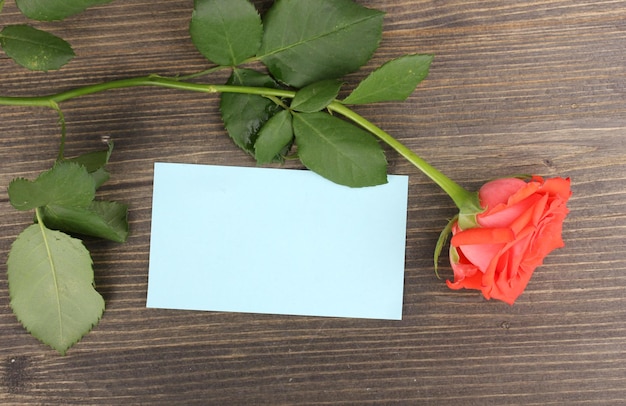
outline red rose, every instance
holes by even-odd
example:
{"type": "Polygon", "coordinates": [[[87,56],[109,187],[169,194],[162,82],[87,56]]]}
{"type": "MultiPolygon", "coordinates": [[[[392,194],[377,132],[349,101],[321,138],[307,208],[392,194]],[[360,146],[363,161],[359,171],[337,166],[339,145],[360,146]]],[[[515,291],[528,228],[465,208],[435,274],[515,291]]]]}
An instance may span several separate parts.
{"type": "Polygon", "coordinates": [[[545,180],[536,176],[529,182],[514,178],[499,179],[486,184],[479,190],[479,202],[484,211],[476,215],[477,227],[461,230],[457,221],[452,228],[452,237],[450,245],[450,259],[454,274],[454,282],[447,281],[448,286],[453,289],[478,289],[487,299],[494,298],[512,304],[524,290],[535,269],[551,251],[564,245],[561,235],[563,222],[568,212],[566,204],[571,194],[569,179],[555,178],[545,180]]]}

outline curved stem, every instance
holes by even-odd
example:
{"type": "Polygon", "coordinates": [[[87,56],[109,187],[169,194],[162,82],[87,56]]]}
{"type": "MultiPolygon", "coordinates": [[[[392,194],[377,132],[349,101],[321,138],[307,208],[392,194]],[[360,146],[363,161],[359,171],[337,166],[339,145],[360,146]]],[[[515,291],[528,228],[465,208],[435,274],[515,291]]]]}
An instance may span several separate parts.
{"type": "Polygon", "coordinates": [[[54,108],[55,103],[60,103],[75,98],[108,90],[144,86],[152,86],[169,88],[206,93],[230,93],[253,94],[263,96],[271,96],[293,98],[296,92],[292,91],[279,89],[225,85],[199,84],[153,75],[118,80],[85,86],[50,95],[30,97],[0,97],[0,105],[17,106],[31,106],[50,107],[54,108]]]}
{"type": "MultiPolygon", "coordinates": [[[[225,85],[201,84],[153,75],[119,80],[85,86],[46,96],[26,97],[0,97],[0,105],[27,106],[35,106],[50,107],[59,111],[58,103],[82,96],[107,90],[143,86],[153,86],[205,93],[233,93],[259,95],[276,101],[276,98],[293,98],[297,92],[290,90],[256,87],[225,85]]],[[[468,201],[473,201],[473,194],[462,187],[435,168],[389,134],[378,127],[340,102],[335,100],[328,106],[328,110],[340,114],[374,135],[391,147],[415,166],[445,191],[459,208],[467,206],[468,201]]]]}
{"type": "Polygon", "coordinates": [[[433,181],[450,196],[458,208],[465,206],[469,200],[473,200],[473,194],[459,185],[419,156],[392,136],[343,104],[337,101],[329,104],[328,109],[344,116],[360,126],[380,139],[392,148],[416,167],[433,181]]]}

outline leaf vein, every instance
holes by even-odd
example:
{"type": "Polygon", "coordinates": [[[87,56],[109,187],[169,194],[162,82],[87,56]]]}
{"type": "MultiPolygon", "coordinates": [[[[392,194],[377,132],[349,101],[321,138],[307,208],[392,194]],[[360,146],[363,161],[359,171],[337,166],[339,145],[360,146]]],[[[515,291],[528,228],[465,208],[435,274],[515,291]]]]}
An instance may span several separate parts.
{"type": "Polygon", "coordinates": [[[46,229],[43,223],[41,213],[39,208],[36,209],[36,214],[39,226],[42,236],[43,242],[45,246],[47,254],[49,260],[49,264],[52,275],[54,286],[55,287],[54,292],[56,300],[56,308],[58,317],[59,325],[59,336],[63,338],[63,331],[62,312],[60,299],[59,294],[59,289],[57,276],[56,272],[56,268],[46,233],[46,229]]]}
{"type": "Polygon", "coordinates": [[[378,17],[378,15],[372,15],[359,20],[356,20],[350,24],[339,27],[335,30],[323,33],[313,37],[308,37],[301,40],[284,46],[262,55],[258,55],[258,58],[263,58],[274,55],[278,54],[296,47],[306,45],[310,45],[309,43],[319,40],[326,37],[334,35],[343,31],[345,31],[352,27],[368,21],[374,18],[378,17]]]}

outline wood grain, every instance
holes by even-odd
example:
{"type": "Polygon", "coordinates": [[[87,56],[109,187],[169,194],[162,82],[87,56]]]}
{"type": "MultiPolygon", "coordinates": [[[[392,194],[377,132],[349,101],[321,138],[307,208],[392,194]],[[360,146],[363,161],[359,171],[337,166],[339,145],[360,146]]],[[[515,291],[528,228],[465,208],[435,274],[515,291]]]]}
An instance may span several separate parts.
{"type": "MultiPolygon", "coordinates": [[[[574,194],[564,232],[566,247],[551,254],[514,306],[482,300],[475,292],[452,292],[433,275],[431,257],[439,231],[454,212],[452,203],[404,160],[389,152],[390,172],[411,175],[403,318],[402,322],[145,309],[153,161],[254,166],[254,162],[234,147],[222,129],[216,97],[158,89],[116,90],[67,102],[63,106],[68,123],[68,153],[77,154],[101,146],[104,139],[116,141],[111,166],[112,178],[100,195],[129,203],[132,234],[126,245],[87,240],[94,257],[97,287],[107,301],[107,312],[98,326],[62,358],[26,333],[10,311],[4,264],[0,281],[0,403],[15,405],[127,404],[234,405],[324,404],[543,405],[626,405],[626,264],[623,237],[626,232],[626,64],[626,1],[555,0],[505,1],[360,0],[361,4],[386,11],[384,39],[379,50],[365,70],[348,76],[348,88],[375,66],[390,58],[413,52],[436,54],[430,76],[407,102],[359,107],[359,112],[390,132],[464,186],[475,188],[493,177],[522,173],[572,177],[574,194]]],[[[207,64],[192,46],[187,33],[192,1],[124,0],[97,7],[61,23],[36,23],[72,42],[78,57],[60,72],[34,73],[18,67],[2,54],[0,58],[0,95],[44,94],[100,81],[154,73],[172,75],[202,70],[207,64]]],[[[50,165],[55,156],[59,133],[52,111],[4,106],[0,111],[0,185],[5,188],[15,176],[33,177],[50,165]]],[[[11,208],[5,191],[0,196],[0,262],[4,263],[13,238],[33,219],[11,208]]],[[[0,24],[24,22],[13,3],[8,1],[0,17],[0,24]]],[[[266,10],[272,2],[258,1],[259,8],[266,10]]]]}

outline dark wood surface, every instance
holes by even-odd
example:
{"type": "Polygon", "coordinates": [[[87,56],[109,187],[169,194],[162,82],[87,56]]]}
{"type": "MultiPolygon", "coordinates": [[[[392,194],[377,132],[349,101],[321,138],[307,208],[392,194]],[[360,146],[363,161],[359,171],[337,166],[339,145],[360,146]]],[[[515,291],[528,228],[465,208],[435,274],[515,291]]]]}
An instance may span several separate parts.
{"type": "MultiPolygon", "coordinates": [[[[16,176],[34,177],[53,163],[59,135],[55,113],[43,108],[0,107],[0,259],[0,404],[181,404],[249,405],[258,404],[607,405],[626,405],[626,262],[623,236],[626,232],[626,1],[553,0],[509,1],[359,0],[361,4],[387,12],[382,46],[365,71],[403,53],[435,53],[431,74],[407,102],[361,107],[357,109],[467,188],[476,188],[491,178],[523,173],[571,177],[574,193],[564,231],[566,246],[550,255],[514,306],[482,299],[476,292],[454,292],[434,276],[431,259],[438,233],[455,211],[451,201],[401,158],[389,152],[390,172],[410,175],[410,188],[403,321],[383,321],[146,309],[153,162],[158,161],[252,166],[256,164],[233,145],[221,127],[216,97],[152,88],[111,91],[63,103],[68,125],[68,155],[99,149],[108,138],[117,145],[109,168],[113,177],[99,195],[129,203],[132,234],[125,245],[86,240],[94,258],[97,287],[107,301],[107,311],[98,326],[62,358],[25,332],[9,308],[5,259],[13,239],[33,218],[10,207],[5,187],[16,176]]],[[[107,80],[154,73],[169,75],[199,71],[207,66],[189,40],[187,29],[193,5],[192,1],[119,0],[59,23],[36,23],[72,42],[78,57],[59,72],[31,73],[0,55],[0,95],[38,95],[107,80]]],[[[24,21],[10,0],[0,16],[0,25],[24,21]]],[[[265,10],[272,2],[262,0],[256,4],[265,10]]],[[[296,232],[285,223],[285,238],[296,232]]],[[[363,73],[348,76],[352,85],[363,73]]],[[[446,265],[443,276],[452,276],[446,265]]]]}

